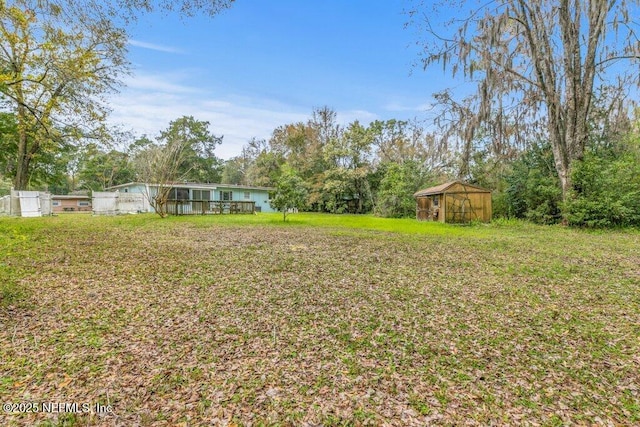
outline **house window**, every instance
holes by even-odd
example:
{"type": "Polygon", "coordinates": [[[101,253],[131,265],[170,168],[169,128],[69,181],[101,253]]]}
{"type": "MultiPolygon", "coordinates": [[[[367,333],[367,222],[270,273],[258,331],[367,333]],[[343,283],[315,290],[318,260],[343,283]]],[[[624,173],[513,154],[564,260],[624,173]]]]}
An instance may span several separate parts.
{"type": "Polygon", "coordinates": [[[189,189],[185,188],[172,188],[169,193],[169,200],[189,200],[189,189]]]}
{"type": "Polygon", "coordinates": [[[251,193],[249,191],[245,191],[244,194],[244,200],[251,200],[251,193]]]}
{"type": "Polygon", "coordinates": [[[233,200],[232,195],[232,191],[220,191],[220,200],[223,201],[231,201],[233,200]]]}
{"type": "Polygon", "coordinates": [[[193,195],[192,199],[198,201],[202,200],[203,201],[209,201],[211,192],[208,190],[192,190],[193,195]]]}
{"type": "Polygon", "coordinates": [[[82,207],[87,207],[89,206],[89,202],[87,201],[78,201],[77,204],[77,206],[82,207]]]}
{"type": "Polygon", "coordinates": [[[438,206],[439,204],[439,195],[435,195],[434,197],[433,195],[433,206],[438,206]]]}

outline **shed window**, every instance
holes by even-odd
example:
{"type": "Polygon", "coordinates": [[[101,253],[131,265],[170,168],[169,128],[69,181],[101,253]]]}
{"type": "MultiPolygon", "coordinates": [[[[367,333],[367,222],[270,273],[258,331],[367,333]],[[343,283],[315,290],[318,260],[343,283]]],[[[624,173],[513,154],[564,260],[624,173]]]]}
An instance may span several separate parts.
{"type": "Polygon", "coordinates": [[[433,195],[433,205],[435,206],[439,206],[439,195],[435,195],[434,197],[433,195]]]}
{"type": "Polygon", "coordinates": [[[87,207],[89,206],[89,202],[87,201],[78,201],[77,204],[79,207],[87,207]]]}
{"type": "Polygon", "coordinates": [[[61,206],[61,201],[57,200],[53,200],[52,202],[52,206],[57,207],[61,206]]]}

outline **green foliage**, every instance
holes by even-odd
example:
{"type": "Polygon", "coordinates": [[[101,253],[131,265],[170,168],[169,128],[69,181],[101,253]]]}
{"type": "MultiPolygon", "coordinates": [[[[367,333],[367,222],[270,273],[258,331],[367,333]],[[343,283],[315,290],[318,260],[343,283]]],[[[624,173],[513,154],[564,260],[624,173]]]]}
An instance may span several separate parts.
{"type": "Polygon", "coordinates": [[[66,169],[64,158],[69,147],[76,144],[74,137],[87,136],[100,137],[108,110],[102,96],[118,86],[120,76],[127,71],[126,50],[126,34],[109,20],[99,15],[95,8],[67,3],[44,2],[31,0],[14,0],[0,7],[0,38],[4,46],[0,51],[0,94],[5,108],[15,114],[17,125],[17,143],[11,151],[15,168],[12,172],[16,189],[24,189],[57,180],[56,185],[60,184],[60,170],[66,169]],[[63,117],[64,129],[60,128],[63,117]]]}
{"type": "Polygon", "coordinates": [[[30,236],[34,231],[42,227],[40,224],[20,223],[16,223],[13,218],[5,218],[0,219],[0,308],[12,305],[19,305],[25,303],[28,293],[24,287],[20,285],[20,280],[25,276],[27,269],[20,268],[18,263],[8,261],[20,254],[31,245],[30,236]]]}
{"type": "Polygon", "coordinates": [[[573,173],[574,191],[566,206],[568,214],[568,221],[570,225],[593,227],[617,227],[640,226],[640,147],[637,139],[621,149],[589,150],[582,161],[576,164],[573,173]]]}
{"type": "Polygon", "coordinates": [[[163,131],[157,139],[158,143],[153,143],[145,137],[132,145],[130,149],[133,154],[137,181],[155,184],[157,189],[151,194],[145,194],[148,200],[158,214],[162,217],[167,215],[167,204],[171,189],[176,182],[183,181],[208,182],[219,182],[221,175],[220,167],[222,163],[214,154],[215,146],[221,143],[222,137],[213,136],[208,130],[209,122],[196,120],[190,116],[183,116],[169,124],[167,130],[163,131]]]}
{"type": "Polygon", "coordinates": [[[68,141],[62,138],[58,138],[58,142],[42,144],[39,152],[33,155],[30,163],[29,188],[49,191],[55,194],[66,194],[73,189],[68,174],[70,164],[76,156],[76,147],[68,141]]]}
{"type": "Polygon", "coordinates": [[[245,179],[246,168],[242,161],[242,159],[238,157],[235,157],[224,162],[224,166],[222,172],[221,183],[225,184],[240,185],[245,185],[244,177],[245,179]]]}
{"type": "MultiPolygon", "coordinates": [[[[53,191],[60,188],[67,189],[69,185],[67,181],[67,174],[68,164],[73,155],[74,148],[70,143],[59,136],[60,129],[52,130],[49,135],[40,135],[39,149],[30,155],[29,188],[53,191]]],[[[15,113],[0,112],[0,180],[7,180],[14,181],[16,176],[18,159],[16,155],[18,151],[18,141],[19,137],[17,117],[15,113]]],[[[11,188],[12,184],[8,184],[6,190],[11,188]]]]}
{"type": "Polygon", "coordinates": [[[271,207],[283,212],[283,221],[285,221],[290,210],[300,209],[304,206],[307,195],[307,190],[304,185],[304,181],[291,169],[285,167],[276,184],[276,189],[275,194],[270,203],[271,207]]]}
{"type": "Polygon", "coordinates": [[[215,156],[214,151],[216,146],[222,143],[222,137],[213,135],[209,130],[210,122],[197,120],[192,116],[184,116],[171,122],[167,130],[162,131],[157,141],[167,146],[178,144],[183,147],[178,172],[181,179],[196,182],[221,182],[223,162],[215,156]]]}
{"type": "Polygon", "coordinates": [[[509,209],[506,191],[508,185],[506,179],[512,172],[513,157],[517,155],[515,150],[507,155],[503,154],[497,155],[487,148],[484,148],[473,153],[469,167],[470,171],[470,177],[469,182],[480,186],[492,190],[492,211],[493,217],[509,217],[508,211],[509,209]]]}
{"type": "Polygon", "coordinates": [[[510,217],[526,219],[537,223],[548,224],[557,222],[560,217],[560,205],[562,194],[561,187],[554,168],[553,157],[550,145],[544,144],[542,145],[534,145],[517,160],[513,164],[511,173],[506,178],[507,185],[503,197],[501,209],[510,217]]]}
{"type": "Polygon", "coordinates": [[[15,172],[15,154],[17,151],[17,137],[18,137],[16,116],[12,113],[0,112],[0,176],[2,176],[13,179],[15,172]]]}
{"type": "Polygon", "coordinates": [[[101,150],[94,144],[90,144],[85,150],[79,166],[78,177],[80,188],[95,191],[103,191],[105,188],[133,181],[135,180],[135,172],[127,154],[116,150],[105,151],[101,150]]]}
{"type": "Polygon", "coordinates": [[[248,182],[254,185],[271,187],[275,185],[281,173],[281,167],[284,163],[284,159],[277,153],[264,151],[259,154],[248,174],[248,182]]]}
{"type": "Polygon", "coordinates": [[[223,181],[249,185],[275,186],[284,165],[294,171],[303,181],[308,191],[305,206],[308,210],[319,212],[371,214],[378,198],[382,198],[383,206],[375,211],[382,215],[398,216],[407,215],[414,211],[413,192],[423,184],[426,176],[444,175],[446,151],[438,148],[434,135],[426,132],[418,123],[394,120],[375,121],[366,126],[357,121],[342,126],[337,123],[335,112],[327,107],[315,109],[309,121],[282,125],[275,129],[269,141],[252,140],[244,148],[242,154],[226,163],[223,181]],[[404,164],[402,173],[408,181],[405,189],[399,188],[396,177],[388,176],[385,182],[385,194],[380,194],[381,184],[390,164],[404,164]],[[396,207],[399,194],[406,206],[396,207]]]}
{"type": "Polygon", "coordinates": [[[512,165],[512,171],[505,177],[506,187],[504,193],[495,195],[503,207],[494,208],[494,212],[509,217],[521,218],[538,223],[548,224],[560,222],[562,209],[568,224],[581,227],[623,227],[640,225],[640,150],[638,146],[638,138],[635,137],[625,142],[599,141],[592,142],[583,159],[574,164],[571,177],[573,188],[564,204],[550,146],[546,144],[535,145],[521,155],[512,165]]]}
{"type": "Polygon", "coordinates": [[[2,176],[0,173],[0,197],[4,196],[9,194],[12,187],[12,183],[11,181],[8,177],[2,176]]]}
{"type": "Polygon", "coordinates": [[[315,198],[318,210],[336,213],[361,213],[368,212],[371,208],[371,193],[368,179],[371,173],[372,167],[369,160],[371,154],[373,141],[371,129],[363,127],[359,122],[355,121],[349,124],[344,131],[337,132],[336,136],[328,140],[323,149],[326,170],[320,174],[322,184],[315,187],[319,190],[315,198]]]}
{"type": "Polygon", "coordinates": [[[391,163],[387,166],[379,187],[377,203],[375,209],[375,213],[380,216],[394,218],[409,217],[415,215],[415,200],[413,195],[418,189],[426,184],[427,180],[426,173],[417,162],[411,161],[401,163],[391,163]]]}

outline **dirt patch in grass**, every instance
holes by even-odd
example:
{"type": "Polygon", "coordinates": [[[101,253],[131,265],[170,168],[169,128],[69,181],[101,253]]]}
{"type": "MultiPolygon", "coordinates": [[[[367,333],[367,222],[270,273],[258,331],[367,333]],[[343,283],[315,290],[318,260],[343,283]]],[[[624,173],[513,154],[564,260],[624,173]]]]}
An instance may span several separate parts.
{"type": "Polygon", "coordinates": [[[183,221],[157,227],[132,227],[113,222],[66,222],[24,233],[29,244],[11,249],[4,264],[21,273],[19,283],[29,297],[27,304],[0,307],[0,402],[39,403],[39,413],[0,413],[2,425],[218,425],[488,425],[640,424],[640,261],[638,234],[587,234],[551,228],[484,232],[482,237],[398,234],[376,231],[254,225],[218,227],[213,219],[210,227],[183,221]],[[52,402],[89,404],[91,409],[68,407],[59,413],[42,413],[43,405],[52,402]],[[96,413],[95,403],[113,412],[96,413]]]}

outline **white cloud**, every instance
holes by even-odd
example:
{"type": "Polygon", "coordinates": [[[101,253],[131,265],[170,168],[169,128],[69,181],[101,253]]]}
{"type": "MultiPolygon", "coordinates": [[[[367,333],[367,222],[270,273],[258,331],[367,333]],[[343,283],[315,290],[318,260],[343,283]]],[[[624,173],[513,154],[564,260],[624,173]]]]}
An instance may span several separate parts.
{"type": "Polygon", "coordinates": [[[306,120],[311,113],[273,100],[227,94],[216,95],[204,88],[189,85],[181,82],[188,79],[188,74],[140,74],[127,80],[125,89],[119,94],[111,98],[110,105],[113,111],[110,118],[111,122],[132,130],[137,135],[146,134],[152,138],[168,127],[169,122],[183,116],[192,116],[198,120],[210,121],[210,129],[213,134],[224,135],[223,143],[217,149],[217,155],[223,158],[229,158],[239,154],[243,145],[253,137],[268,139],[276,127],[287,123],[306,120]]]}
{"type": "Polygon", "coordinates": [[[155,44],[137,40],[133,39],[129,39],[128,42],[129,45],[146,49],[163,52],[181,54],[185,52],[180,49],[169,46],[155,44]]]}
{"type": "Polygon", "coordinates": [[[124,79],[124,86],[130,91],[143,91],[146,93],[152,93],[157,92],[179,94],[197,93],[202,91],[195,87],[180,83],[181,80],[187,80],[192,77],[183,71],[182,73],[148,74],[137,74],[124,79]]]}
{"type": "Polygon", "coordinates": [[[338,111],[338,118],[342,125],[346,125],[357,120],[361,125],[366,126],[371,122],[381,118],[375,113],[364,110],[349,110],[345,111],[338,111]]]}
{"type": "MultiPolygon", "coordinates": [[[[216,93],[211,89],[197,85],[203,80],[199,70],[183,70],[179,72],[147,74],[141,72],[125,80],[125,90],[111,98],[110,105],[113,111],[110,118],[111,123],[131,130],[137,135],[145,134],[150,137],[154,137],[167,128],[170,121],[185,116],[192,116],[198,120],[210,121],[210,129],[213,134],[224,136],[222,144],[215,150],[218,156],[226,159],[240,154],[242,148],[252,137],[268,139],[276,127],[289,123],[306,122],[311,116],[313,106],[303,107],[256,95],[241,95],[230,93],[216,93]]],[[[364,126],[379,118],[377,114],[364,110],[345,110],[337,112],[339,123],[343,126],[358,119],[364,126]]]]}

